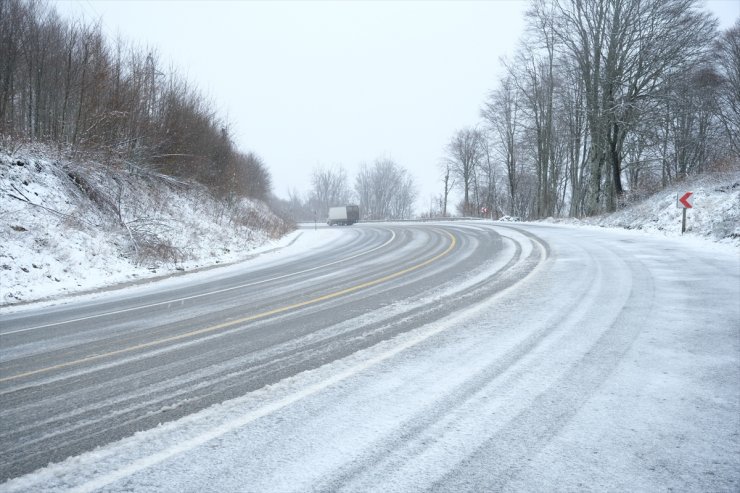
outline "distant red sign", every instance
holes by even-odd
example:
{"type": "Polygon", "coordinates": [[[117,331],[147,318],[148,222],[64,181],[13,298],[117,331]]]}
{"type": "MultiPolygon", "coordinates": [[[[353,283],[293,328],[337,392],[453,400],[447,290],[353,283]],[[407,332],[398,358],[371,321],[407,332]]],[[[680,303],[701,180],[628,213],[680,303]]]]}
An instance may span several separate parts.
{"type": "Polygon", "coordinates": [[[677,207],[686,209],[689,208],[693,208],[693,192],[687,192],[682,196],[677,196],[677,207]]]}

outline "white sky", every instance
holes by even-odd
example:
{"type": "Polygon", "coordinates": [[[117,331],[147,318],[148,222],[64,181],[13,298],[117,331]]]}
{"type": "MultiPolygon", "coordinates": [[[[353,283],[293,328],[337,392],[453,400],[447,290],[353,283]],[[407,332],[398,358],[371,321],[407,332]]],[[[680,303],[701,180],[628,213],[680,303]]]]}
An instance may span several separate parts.
{"type": "MultiPolygon", "coordinates": [[[[84,0],[57,2],[59,12],[92,20],[102,18],[104,31],[138,45],[155,47],[163,66],[171,65],[215,102],[221,115],[230,123],[235,144],[241,151],[254,151],[264,159],[273,177],[274,193],[285,198],[289,190],[307,191],[314,166],[342,164],[349,174],[351,186],[359,164],[386,155],[410,171],[419,187],[419,208],[427,208],[431,196],[441,193],[438,166],[446,144],[457,129],[478,123],[479,108],[501,72],[499,57],[512,54],[523,29],[523,15],[528,3],[522,0],[472,1],[349,2],[145,1],[108,1],[84,0]]],[[[740,15],[740,1],[718,0],[708,3],[726,28],[740,15]]]]}

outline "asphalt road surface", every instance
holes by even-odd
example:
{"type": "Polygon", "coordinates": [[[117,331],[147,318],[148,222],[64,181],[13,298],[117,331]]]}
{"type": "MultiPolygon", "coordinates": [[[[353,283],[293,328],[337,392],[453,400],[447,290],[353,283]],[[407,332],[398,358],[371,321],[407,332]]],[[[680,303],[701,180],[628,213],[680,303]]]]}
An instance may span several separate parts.
{"type": "MultiPolygon", "coordinates": [[[[397,379],[395,392],[356,383],[359,371],[343,373],[346,385],[316,409],[286,407],[288,428],[245,423],[249,437],[239,441],[249,478],[237,477],[227,455],[212,460],[223,474],[191,477],[185,472],[160,471],[165,490],[321,490],[474,491],[512,489],[649,489],[658,484],[726,490],[738,489],[740,368],[740,260],[735,256],[655,238],[561,227],[472,222],[357,225],[334,232],[333,241],[310,248],[294,248],[186,282],[142,287],[88,301],[0,315],[0,480],[13,478],[226,402],[304,375],[320,374],[357,355],[385,349],[376,366],[390,365],[397,379]],[[318,452],[305,443],[331,442],[327,449],[318,452]],[[373,415],[383,418],[368,432],[373,415]],[[350,447],[341,454],[327,452],[350,447]]],[[[135,467],[123,487],[115,474],[101,484],[137,489],[135,467]]],[[[184,464],[208,463],[202,453],[184,464]]]]}
{"type": "MultiPolygon", "coordinates": [[[[332,247],[271,265],[172,290],[120,297],[108,302],[67,306],[2,317],[0,390],[2,394],[0,453],[2,478],[13,477],[167,421],[172,420],[347,355],[446,314],[470,299],[482,298],[528,272],[546,253],[539,246],[524,257],[519,244],[505,252],[511,270],[500,282],[468,287],[456,299],[432,306],[419,305],[376,323],[352,324],[327,332],[323,329],[378,310],[400,300],[418,298],[476,270],[503,252],[502,237],[491,229],[442,226],[361,226],[348,229],[332,247]]],[[[528,243],[537,241],[517,233],[518,241],[528,243]]]]}

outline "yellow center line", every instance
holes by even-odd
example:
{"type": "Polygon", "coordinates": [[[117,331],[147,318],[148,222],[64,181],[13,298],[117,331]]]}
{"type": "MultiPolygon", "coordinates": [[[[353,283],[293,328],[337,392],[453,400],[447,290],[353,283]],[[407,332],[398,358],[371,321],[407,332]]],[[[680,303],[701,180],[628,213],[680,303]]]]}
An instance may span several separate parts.
{"type": "Polygon", "coordinates": [[[392,235],[390,239],[383,244],[366,251],[322,265],[299,271],[271,278],[230,287],[217,290],[204,292],[194,295],[183,297],[170,299],[163,301],[145,305],[140,305],[128,308],[106,312],[79,318],[67,320],[6,332],[0,333],[0,336],[4,336],[24,332],[55,326],[67,324],[133,311],[189,300],[244,288],[266,283],[306,273],[350,260],[368,254],[381,248],[391,243],[395,239],[396,233],[391,231],[392,235]]]}
{"type": "Polygon", "coordinates": [[[213,332],[236,325],[260,319],[342,296],[386,282],[419,269],[432,263],[449,254],[454,248],[457,242],[456,237],[449,232],[445,231],[452,241],[447,249],[441,253],[423,262],[374,280],[363,283],[311,299],[230,321],[180,334],[100,354],[84,357],[79,359],[10,376],[0,378],[0,383],[81,364],[127,353],[213,332]]]}

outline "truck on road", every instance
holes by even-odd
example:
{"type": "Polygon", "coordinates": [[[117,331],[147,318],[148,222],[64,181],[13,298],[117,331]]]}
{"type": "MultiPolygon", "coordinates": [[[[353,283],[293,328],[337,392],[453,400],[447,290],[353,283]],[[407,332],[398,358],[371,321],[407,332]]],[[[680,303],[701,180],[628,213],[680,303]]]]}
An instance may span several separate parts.
{"type": "Polygon", "coordinates": [[[327,223],[329,226],[338,225],[351,225],[359,221],[359,207],[356,205],[345,205],[347,206],[331,207],[329,210],[329,215],[327,223]]]}

